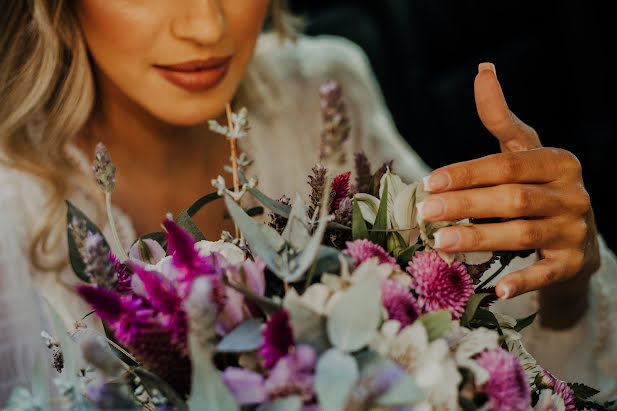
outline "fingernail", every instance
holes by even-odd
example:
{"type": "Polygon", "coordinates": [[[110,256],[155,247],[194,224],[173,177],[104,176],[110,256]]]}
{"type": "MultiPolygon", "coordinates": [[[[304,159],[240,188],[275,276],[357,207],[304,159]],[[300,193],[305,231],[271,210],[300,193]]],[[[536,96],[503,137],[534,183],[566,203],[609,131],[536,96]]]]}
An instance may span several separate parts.
{"type": "Polygon", "coordinates": [[[440,230],[434,234],[435,243],[434,248],[438,249],[442,249],[452,247],[459,243],[460,238],[459,233],[453,230],[448,230],[442,231],[440,230]]]}
{"type": "Polygon", "coordinates": [[[478,67],[478,71],[479,73],[485,70],[491,70],[497,77],[495,65],[493,63],[487,62],[482,62],[484,63],[480,63],[478,67]]]}
{"type": "Polygon", "coordinates": [[[445,189],[450,185],[450,176],[446,173],[435,173],[437,174],[432,174],[428,176],[424,177],[423,182],[425,191],[437,191],[445,189]]]}
{"type": "Polygon", "coordinates": [[[424,202],[420,202],[416,204],[416,207],[418,219],[423,220],[424,220],[424,214],[423,212],[424,202]]]}
{"type": "Polygon", "coordinates": [[[507,285],[503,286],[501,288],[503,292],[502,297],[501,295],[500,299],[505,300],[509,298],[511,294],[511,287],[507,285]]]}
{"type": "Polygon", "coordinates": [[[423,202],[422,211],[422,215],[423,219],[437,218],[444,214],[445,206],[443,200],[439,199],[428,199],[423,202]]]}

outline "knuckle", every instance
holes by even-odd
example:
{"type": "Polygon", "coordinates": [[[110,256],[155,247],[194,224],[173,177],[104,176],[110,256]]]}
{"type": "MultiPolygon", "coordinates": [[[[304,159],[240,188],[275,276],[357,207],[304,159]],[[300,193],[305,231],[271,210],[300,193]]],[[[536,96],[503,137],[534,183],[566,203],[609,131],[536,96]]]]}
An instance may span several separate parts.
{"type": "Polygon", "coordinates": [[[582,166],[579,160],[576,155],[569,151],[564,149],[555,148],[551,150],[553,150],[556,156],[559,163],[563,165],[564,169],[576,174],[582,173],[582,166]]]}
{"type": "Polygon", "coordinates": [[[500,172],[502,176],[505,181],[512,181],[516,179],[520,172],[520,163],[518,159],[514,154],[510,153],[505,153],[502,157],[500,163],[500,172]]]}
{"type": "Polygon", "coordinates": [[[544,237],[543,233],[539,227],[533,221],[520,220],[519,224],[519,246],[523,249],[541,248],[539,247],[544,237]]]}
{"type": "Polygon", "coordinates": [[[584,243],[588,233],[588,225],[585,219],[581,219],[576,223],[574,224],[573,228],[572,239],[575,244],[581,245],[584,243]]]}
{"type": "Polygon", "coordinates": [[[576,273],[580,271],[583,267],[584,263],[584,255],[583,251],[579,250],[576,250],[571,253],[569,260],[569,266],[568,268],[571,273],[576,273]]]}
{"type": "Polygon", "coordinates": [[[512,217],[524,216],[528,210],[531,204],[531,198],[530,194],[528,190],[521,186],[512,186],[508,188],[508,192],[507,194],[510,199],[510,208],[513,213],[512,217]]]}
{"type": "Polygon", "coordinates": [[[476,249],[480,248],[484,245],[485,241],[485,236],[482,230],[478,227],[473,226],[466,228],[464,236],[466,245],[471,249],[476,249]]]}

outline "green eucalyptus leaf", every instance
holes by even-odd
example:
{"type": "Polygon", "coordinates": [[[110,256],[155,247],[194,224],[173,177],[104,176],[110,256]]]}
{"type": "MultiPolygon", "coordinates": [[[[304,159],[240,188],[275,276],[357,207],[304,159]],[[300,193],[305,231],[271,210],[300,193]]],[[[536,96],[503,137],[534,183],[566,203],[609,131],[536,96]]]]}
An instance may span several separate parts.
{"type": "Polygon", "coordinates": [[[194,241],[199,241],[206,240],[206,238],[186,210],[182,210],[176,219],[177,224],[179,225],[192,235],[191,236],[196,240],[194,241]]]}
{"type": "Polygon", "coordinates": [[[536,317],[539,312],[539,311],[536,312],[526,317],[521,319],[517,319],[517,322],[513,329],[518,332],[519,332],[525,328],[532,324],[536,317]]]}
{"type": "Polygon", "coordinates": [[[328,336],[333,345],[346,352],[353,352],[365,346],[375,335],[381,319],[381,296],[380,279],[376,276],[367,276],[366,278],[353,285],[343,292],[332,308],[327,323],[328,336]]]}
{"type": "MultiPolygon", "coordinates": [[[[384,179],[384,187],[382,196],[380,200],[379,208],[376,216],[375,223],[372,228],[374,230],[388,230],[388,179],[384,179]]],[[[387,247],[386,240],[386,232],[375,231],[370,234],[371,241],[385,248],[387,247]]]]}
{"type": "MultiPolygon", "coordinates": [[[[70,231],[67,226],[67,236],[69,252],[69,261],[74,272],[79,279],[85,282],[90,282],[90,278],[85,272],[85,264],[70,231]]],[[[71,223],[74,217],[84,222],[88,231],[92,232],[94,234],[99,234],[103,239],[103,243],[105,247],[110,248],[101,231],[86,215],[69,201],[66,201],[67,207],[67,224],[71,223]]]]}
{"type": "Polygon", "coordinates": [[[336,348],[332,348],[324,353],[320,358],[316,366],[315,385],[315,389],[320,404],[323,411],[335,411],[344,409],[349,396],[359,377],[359,371],[358,366],[354,358],[348,354],[343,353],[336,348]]]}
{"type": "Polygon", "coordinates": [[[340,257],[342,257],[351,264],[354,260],[352,258],[343,254],[338,250],[332,247],[326,246],[321,246],[316,260],[314,264],[313,273],[313,279],[318,278],[324,273],[329,272],[329,273],[338,272],[341,265],[340,257]]]}
{"type": "Polygon", "coordinates": [[[200,411],[204,410],[213,411],[240,411],[230,391],[224,383],[218,370],[214,365],[210,357],[210,352],[201,346],[196,336],[190,335],[189,340],[192,368],[191,393],[188,402],[189,410],[194,411],[200,411]]]}
{"type": "Polygon", "coordinates": [[[271,246],[273,250],[274,250],[278,253],[282,251],[286,244],[285,240],[283,238],[274,228],[270,226],[262,223],[259,227],[262,233],[271,246]]]}
{"type": "Polygon", "coordinates": [[[302,401],[300,397],[294,396],[292,397],[287,397],[279,399],[269,403],[263,407],[260,408],[260,411],[300,411],[302,405],[302,401]]]}
{"type": "Polygon", "coordinates": [[[422,315],[418,318],[422,323],[426,329],[429,341],[433,341],[441,337],[445,331],[451,328],[452,323],[451,314],[448,310],[439,310],[426,313],[422,315]]]}
{"type": "Polygon", "coordinates": [[[201,197],[192,204],[187,210],[188,216],[192,217],[203,207],[211,202],[221,198],[217,192],[212,192],[201,197]]]}
{"type": "Polygon", "coordinates": [[[262,343],[263,339],[261,332],[263,324],[255,319],[250,319],[238,325],[220,341],[216,348],[216,352],[233,352],[237,353],[253,351],[258,349],[262,343]]]}
{"type": "Polygon", "coordinates": [[[231,215],[239,229],[243,234],[251,250],[265,262],[268,268],[280,278],[284,278],[290,273],[281,270],[277,261],[279,257],[278,252],[281,250],[273,247],[272,243],[273,236],[271,232],[266,234],[267,229],[261,227],[265,225],[255,222],[230,196],[225,196],[225,202],[231,215]]]}
{"type": "Polygon", "coordinates": [[[421,388],[417,385],[412,377],[406,373],[401,373],[401,375],[397,381],[382,395],[376,401],[378,405],[382,406],[391,407],[402,406],[416,403],[424,398],[424,393],[421,388]]]}
{"type": "Polygon", "coordinates": [[[326,328],[326,318],[320,314],[314,311],[301,300],[296,291],[292,288],[286,294],[283,302],[283,306],[289,313],[290,322],[295,340],[297,344],[307,344],[312,346],[318,354],[322,353],[331,347],[326,328]]]}
{"type": "Polygon", "coordinates": [[[462,326],[468,327],[482,301],[487,297],[491,295],[490,293],[479,293],[471,295],[465,307],[465,310],[462,316],[460,321],[462,326]]]}
{"type": "Polygon", "coordinates": [[[149,393],[152,393],[154,389],[158,390],[169,402],[174,408],[174,410],[183,411],[187,409],[186,403],[180,394],[179,394],[165,381],[156,375],[145,369],[140,367],[135,367],[130,370],[140,378],[142,384],[149,393]]]}
{"type": "Polygon", "coordinates": [[[354,198],[352,201],[353,210],[352,208],[352,240],[365,239],[369,238],[368,228],[364,219],[361,212],[360,208],[356,199],[354,198]]]}
{"type": "MultiPolygon", "coordinates": [[[[269,197],[256,188],[252,188],[247,190],[262,204],[267,208],[274,212],[274,213],[283,217],[288,218],[291,212],[291,206],[281,203],[269,197]]],[[[239,173],[239,178],[245,185],[248,181],[241,171],[239,173]]]]}
{"type": "Polygon", "coordinates": [[[310,229],[310,223],[307,214],[307,207],[301,196],[297,194],[295,199],[285,228],[282,234],[283,239],[287,241],[291,246],[297,250],[303,250],[306,246],[311,238],[310,229]]]}

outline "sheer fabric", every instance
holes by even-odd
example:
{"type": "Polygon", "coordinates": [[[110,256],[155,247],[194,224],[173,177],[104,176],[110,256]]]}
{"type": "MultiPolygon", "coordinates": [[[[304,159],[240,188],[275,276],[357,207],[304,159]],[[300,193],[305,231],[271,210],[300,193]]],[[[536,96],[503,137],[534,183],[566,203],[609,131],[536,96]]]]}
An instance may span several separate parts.
{"type": "MultiPolygon", "coordinates": [[[[397,133],[366,58],[359,48],[346,40],[334,37],[300,38],[296,44],[281,44],[275,36],[263,35],[236,103],[248,106],[251,126],[249,137],[239,142],[242,149],[255,161],[250,172],[258,177],[261,190],[275,198],[283,194],[293,197],[296,192],[307,195],[306,175],[317,160],[321,120],[319,106],[319,85],[329,79],[335,79],[342,85],[352,125],[350,140],[346,145],[347,161],[334,172],[353,169],[353,151],[365,150],[375,167],[385,161],[394,160],[394,171],[408,180],[419,180],[430,170],[397,133]]],[[[19,383],[28,385],[33,364],[37,355],[50,358],[38,334],[47,327],[42,300],[47,299],[64,319],[67,327],[91,310],[71,291],[76,280],[69,267],[56,274],[39,273],[29,262],[26,250],[33,227],[45,205],[45,197],[36,180],[22,173],[0,167],[0,365],[0,403],[4,403],[11,389],[19,383]]],[[[606,396],[614,392],[617,370],[617,264],[614,254],[602,244],[602,267],[592,278],[589,311],[572,329],[559,332],[543,329],[537,323],[526,331],[526,346],[541,364],[562,379],[581,382],[602,389],[606,396]]],[[[496,305],[496,310],[521,317],[537,310],[536,293],[529,294],[496,305]]],[[[117,208],[115,212],[122,239],[126,246],[135,236],[129,218],[117,208]]],[[[87,212],[94,212],[93,201],[77,190],[70,200],[87,212]]],[[[54,252],[58,256],[67,256],[66,241],[63,236],[54,252]]],[[[71,147],[76,160],[88,171],[87,157],[71,147]]],[[[104,232],[109,239],[109,227],[104,227],[104,232]]],[[[98,326],[90,316],[91,326],[98,326]]],[[[518,261],[522,265],[531,261],[518,261]]]]}

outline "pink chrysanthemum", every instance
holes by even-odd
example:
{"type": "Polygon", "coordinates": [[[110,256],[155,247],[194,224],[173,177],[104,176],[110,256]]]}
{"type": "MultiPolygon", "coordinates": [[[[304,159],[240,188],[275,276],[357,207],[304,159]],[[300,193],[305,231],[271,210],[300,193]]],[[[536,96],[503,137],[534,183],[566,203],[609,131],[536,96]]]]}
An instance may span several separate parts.
{"type": "Polygon", "coordinates": [[[294,341],[293,332],[289,320],[289,313],[285,310],[281,310],[272,315],[267,323],[265,328],[262,332],[263,340],[262,344],[259,350],[259,354],[263,361],[263,366],[268,369],[274,366],[278,360],[289,353],[290,348],[294,346],[294,341]]]}
{"type": "Polygon", "coordinates": [[[575,400],[575,395],[573,390],[563,381],[557,380],[553,389],[554,393],[556,393],[563,399],[566,411],[576,411],[575,400]]]}
{"type": "Polygon", "coordinates": [[[348,197],[350,185],[349,184],[351,172],[346,172],[341,174],[334,178],[331,184],[331,198],[330,213],[335,212],[339,208],[341,201],[348,197]]]}
{"type": "Polygon", "coordinates": [[[359,264],[371,258],[377,257],[380,264],[386,264],[397,265],[396,260],[391,256],[380,246],[365,239],[360,239],[352,242],[346,242],[346,248],[343,253],[351,257],[359,264]]]}
{"type": "Polygon", "coordinates": [[[417,252],[406,269],[412,277],[412,287],[418,295],[418,303],[425,312],[447,309],[452,313],[453,318],[457,319],[461,317],[469,297],[474,293],[473,282],[462,262],[455,260],[450,266],[442,259],[436,251],[417,252]]]}
{"type": "Polygon", "coordinates": [[[411,324],[419,317],[421,310],[415,298],[409,289],[393,280],[386,279],[381,283],[382,295],[382,303],[388,314],[388,318],[392,320],[398,320],[403,328],[411,324]]]}
{"type": "Polygon", "coordinates": [[[543,389],[554,389],[555,385],[558,380],[549,372],[545,370],[541,370],[536,376],[535,379],[535,383],[538,388],[543,389]]]}
{"type": "Polygon", "coordinates": [[[531,403],[531,391],[525,375],[524,371],[520,365],[519,361],[515,355],[501,348],[496,348],[484,351],[476,360],[479,365],[488,371],[489,375],[489,380],[482,386],[482,390],[488,397],[487,405],[489,409],[496,411],[527,411],[531,403]]]}

